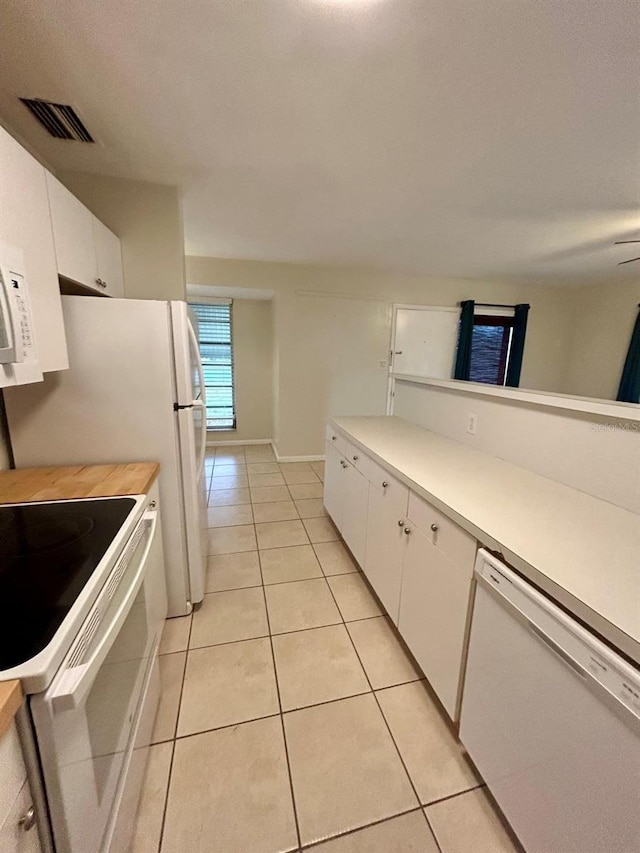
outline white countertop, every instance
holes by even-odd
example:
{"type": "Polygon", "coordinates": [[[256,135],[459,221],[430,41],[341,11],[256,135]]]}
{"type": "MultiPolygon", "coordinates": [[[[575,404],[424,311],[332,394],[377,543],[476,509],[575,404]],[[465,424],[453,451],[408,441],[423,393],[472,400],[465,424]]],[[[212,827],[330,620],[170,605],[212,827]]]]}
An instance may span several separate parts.
{"type": "Polygon", "coordinates": [[[443,437],[394,416],[336,417],[331,420],[347,437],[396,474],[405,483],[476,537],[483,545],[501,552],[507,562],[640,665],[640,516],[512,464],[443,437]]]}

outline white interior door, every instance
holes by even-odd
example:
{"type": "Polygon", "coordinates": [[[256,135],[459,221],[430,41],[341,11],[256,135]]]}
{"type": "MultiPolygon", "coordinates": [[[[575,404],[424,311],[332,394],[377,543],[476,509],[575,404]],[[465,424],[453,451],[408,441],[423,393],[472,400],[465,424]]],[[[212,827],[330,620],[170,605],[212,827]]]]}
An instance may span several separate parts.
{"type": "Polygon", "coordinates": [[[452,379],[454,370],[459,320],[459,312],[456,308],[413,306],[413,307],[396,307],[393,338],[392,373],[442,379],[452,379]]]}

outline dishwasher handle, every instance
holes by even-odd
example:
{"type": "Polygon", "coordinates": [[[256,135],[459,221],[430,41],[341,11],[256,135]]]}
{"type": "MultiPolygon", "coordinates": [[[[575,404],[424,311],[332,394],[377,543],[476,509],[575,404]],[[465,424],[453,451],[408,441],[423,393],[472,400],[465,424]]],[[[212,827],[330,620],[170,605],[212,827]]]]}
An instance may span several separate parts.
{"type": "Polygon", "coordinates": [[[590,674],[582,667],[563,649],[546,634],[533,622],[527,620],[527,624],[530,631],[539,641],[545,645],[565,664],[573,670],[573,672],[583,679],[589,678],[590,674]]]}

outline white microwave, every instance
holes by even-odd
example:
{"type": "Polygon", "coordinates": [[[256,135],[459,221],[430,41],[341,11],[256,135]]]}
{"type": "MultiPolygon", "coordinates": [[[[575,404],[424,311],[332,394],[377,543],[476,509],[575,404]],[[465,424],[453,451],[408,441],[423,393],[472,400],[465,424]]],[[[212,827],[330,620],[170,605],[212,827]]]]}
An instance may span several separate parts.
{"type": "Polygon", "coordinates": [[[22,251],[4,242],[0,242],[0,388],[42,381],[43,377],[39,364],[32,317],[30,296],[24,268],[22,251]]]}

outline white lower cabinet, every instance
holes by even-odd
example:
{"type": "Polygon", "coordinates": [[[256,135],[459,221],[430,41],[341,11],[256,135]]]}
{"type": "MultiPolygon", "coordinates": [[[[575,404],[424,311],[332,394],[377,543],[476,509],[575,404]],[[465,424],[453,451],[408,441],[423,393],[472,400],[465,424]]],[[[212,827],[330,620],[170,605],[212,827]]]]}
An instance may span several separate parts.
{"type": "Polygon", "coordinates": [[[476,539],[377,462],[353,446],[345,436],[329,428],[327,432],[324,495],[325,507],[383,605],[451,718],[456,719],[470,603],[474,563],[477,544],[476,539]]]}
{"type": "Polygon", "coordinates": [[[41,849],[29,783],[15,723],[12,723],[8,731],[0,737],[0,836],[0,853],[40,853],[41,849]]]}
{"type": "Polygon", "coordinates": [[[369,484],[368,507],[366,530],[366,550],[364,562],[362,566],[366,576],[394,623],[398,624],[404,545],[404,520],[406,516],[409,491],[407,487],[397,479],[382,471],[376,464],[372,482],[369,484]]]}
{"type": "Polygon", "coordinates": [[[346,486],[344,498],[341,533],[345,541],[359,565],[363,565],[365,556],[369,483],[366,477],[354,466],[350,465],[344,470],[346,474],[346,486]]]}
{"type": "Polygon", "coordinates": [[[423,532],[408,519],[405,528],[406,536],[398,629],[451,718],[455,720],[457,705],[473,568],[473,561],[464,567],[454,564],[433,542],[433,534],[423,532]]]}
{"type": "Polygon", "coordinates": [[[323,501],[326,510],[332,519],[338,530],[342,530],[342,525],[345,491],[345,473],[343,456],[333,444],[327,442],[325,453],[325,472],[323,501]]]}

